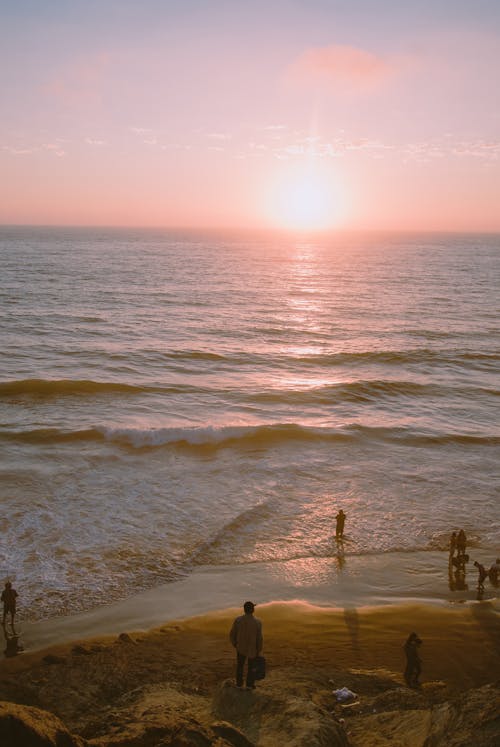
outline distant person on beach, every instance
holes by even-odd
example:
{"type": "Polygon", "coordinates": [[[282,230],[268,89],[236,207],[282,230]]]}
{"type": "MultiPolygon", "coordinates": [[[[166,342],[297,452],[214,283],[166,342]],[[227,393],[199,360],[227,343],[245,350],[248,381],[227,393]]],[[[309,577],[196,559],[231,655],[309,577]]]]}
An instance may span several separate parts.
{"type": "Polygon", "coordinates": [[[495,563],[491,566],[488,573],[490,581],[496,587],[498,584],[500,573],[500,558],[497,558],[495,563]]]}
{"type": "Polygon", "coordinates": [[[12,586],[10,581],[7,581],[1,595],[1,600],[3,603],[3,610],[2,625],[5,629],[7,615],[10,614],[12,628],[14,631],[14,620],[16,612],[16,600],[18,595],[16,590],[12,586]]]}
{"type": "Polygon", "coordinates": [[[457,552],[458,556],[465,555],[466,549],[466,544],[467,542],[465,533],[463,529],[461,529],[458,534],[456,542],[457,552]]]}
{"type": "Polygon", "coordinates": [[[449,546],[449,553],[451,559],[453,557],[457,547],[457,533],[454,531],[451,536],[449,546]]]}
{"type": "Polygon", "coordinates": [[[484,582],[489,575],[485,569],[484,565],[476,561],[475,560],[473,565],[478,569],[478,589],[483,591],[484,587],[484,582]]]}
{"type": "Polygon", "coordinates": [[[230,639],[231,643],[236,650],[237,656],[236,685],[240,688],[243,686],[243,675],[245,664],[247,662],[246,685],[247,689],[255,689],[255,659],[261,652],[263,647],[262,626],[262,622],[253,616],[255,606],[250,600],[244,603],[244,614],[236,618],[233,623],[230,633],[230,639]]]}
{"type": "Polygon", "coordinates": [[[341,508],[336,517],[336,539],[343,539],[343,535],[346,515],[341,508]]]}
{"type": "Polygon", "coordinates": [[[405,643],[404,648],[406,656],[406,666],[404,674],[405,681],[408,686],[414,688],[420,686],[419,679],[421,672],[421,661],[418,650],[418,649],[422,643],[416,632],[412,632],[405,643]]]}

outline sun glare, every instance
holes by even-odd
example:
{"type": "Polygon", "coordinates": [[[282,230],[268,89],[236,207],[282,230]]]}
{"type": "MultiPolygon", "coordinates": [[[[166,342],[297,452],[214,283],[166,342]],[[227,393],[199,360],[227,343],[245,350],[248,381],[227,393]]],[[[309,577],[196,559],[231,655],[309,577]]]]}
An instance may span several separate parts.
{"type": "Polygon", "coordinates": [[[272,188],[268,200],[267,211],[273,224],[281,227],[298,230],[323,230],[337,226],[343,217],[344,206],[338,189],[331,179],[327,179],[325,175],[309,170],[301,173],[290,174],[275,183],[272,188]]]}

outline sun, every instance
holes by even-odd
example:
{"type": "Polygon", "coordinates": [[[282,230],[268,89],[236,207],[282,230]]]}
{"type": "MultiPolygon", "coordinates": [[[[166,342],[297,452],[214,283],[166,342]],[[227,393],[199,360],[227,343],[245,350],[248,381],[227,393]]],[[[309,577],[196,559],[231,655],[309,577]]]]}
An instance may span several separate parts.
{"type": "Polygon", "coordinates": [[[296,230],[324,230],[338,226],[342,219],[344,208],[344,201],[337,185],[331,176],[314,169],[309,168],[282,174],[274,180],[266,198],[267,203],[266,211],[274,226],[296,230]]]}

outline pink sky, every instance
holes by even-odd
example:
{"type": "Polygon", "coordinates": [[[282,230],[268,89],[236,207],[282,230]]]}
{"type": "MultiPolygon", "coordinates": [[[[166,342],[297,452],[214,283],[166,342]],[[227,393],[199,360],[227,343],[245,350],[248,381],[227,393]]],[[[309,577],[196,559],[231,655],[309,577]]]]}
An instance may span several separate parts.
{"type": "Polygon", "coordinates": [[[280,226],[438,230],[500,231],[500,96],[496,79],[500,63],[500,14],[494,3],[422,3],[417,10],[388,0],[353,3],[350,9],[340,2],[278,0],[274,3],[212,2],[127,2],[48,3],[46,8],[24,0],[6,12],[1,34],[3,116],[0,125],[0,223],[222,227],[280,226]]]}

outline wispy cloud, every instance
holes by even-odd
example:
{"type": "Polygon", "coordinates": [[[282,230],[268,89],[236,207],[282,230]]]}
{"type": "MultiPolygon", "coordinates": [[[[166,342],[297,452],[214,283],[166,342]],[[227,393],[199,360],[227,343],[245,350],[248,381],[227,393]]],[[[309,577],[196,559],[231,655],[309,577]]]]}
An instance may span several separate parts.
{"type": "Polygon", "coordinates": [[[59,157],[63,157],[67,154],[61,147],[59,143],[44,143],[42,146],[43,149],[51,152],[55,155],[59,157]]]}
{"type": "Polygon", "coordinates": [[[38,149],[34,148],[30,148],[26,147],[25,148],[9,146],[3,144],[2,149],[14,155],[24,155],[31,154],[38,149]]]}
{"type": "Polygon", "coordinates": [[[84,140],[85,143],[89,145],[101,146],[105,144],[105,141],[91,138],[87,136],[84,140]]]}
{"type": "Polygon", "coordinates": [[[101,103],[103,95],[102,89],[105,75],[110,62],[109,53],[101,52],[84,59],[78,60],[62,69],[42,87],[45,93],[60,100],[69,107],[86,107],[101,103]]]}
{"type": "Polygon", "coordinates": [[[231,138],[231,134],[223,132],[210,132],[212,133],[207,133],[207,137],[214,140],[225,141],[229,141],[231,138]]]}
{"type": "Polygon", "coordinates": [[[334,44],[329,46],[313,48],[304,51],[289,67],[288,72],[290,77],[300,82],[311,83],[321,83],[333,85],[346,85],[352,88],[367,88],[384,81],[395,73],[401,65],[397,60],[383,57],[366,50],[351,46],[334,44]]]}
{"type": "Polygon", "coordinates": [[[286,125],[282,124],[272,124],[264,126],[261,129],[264,131],[269,131],[273,132],[286,130],[287,129],[286,125]]]}

